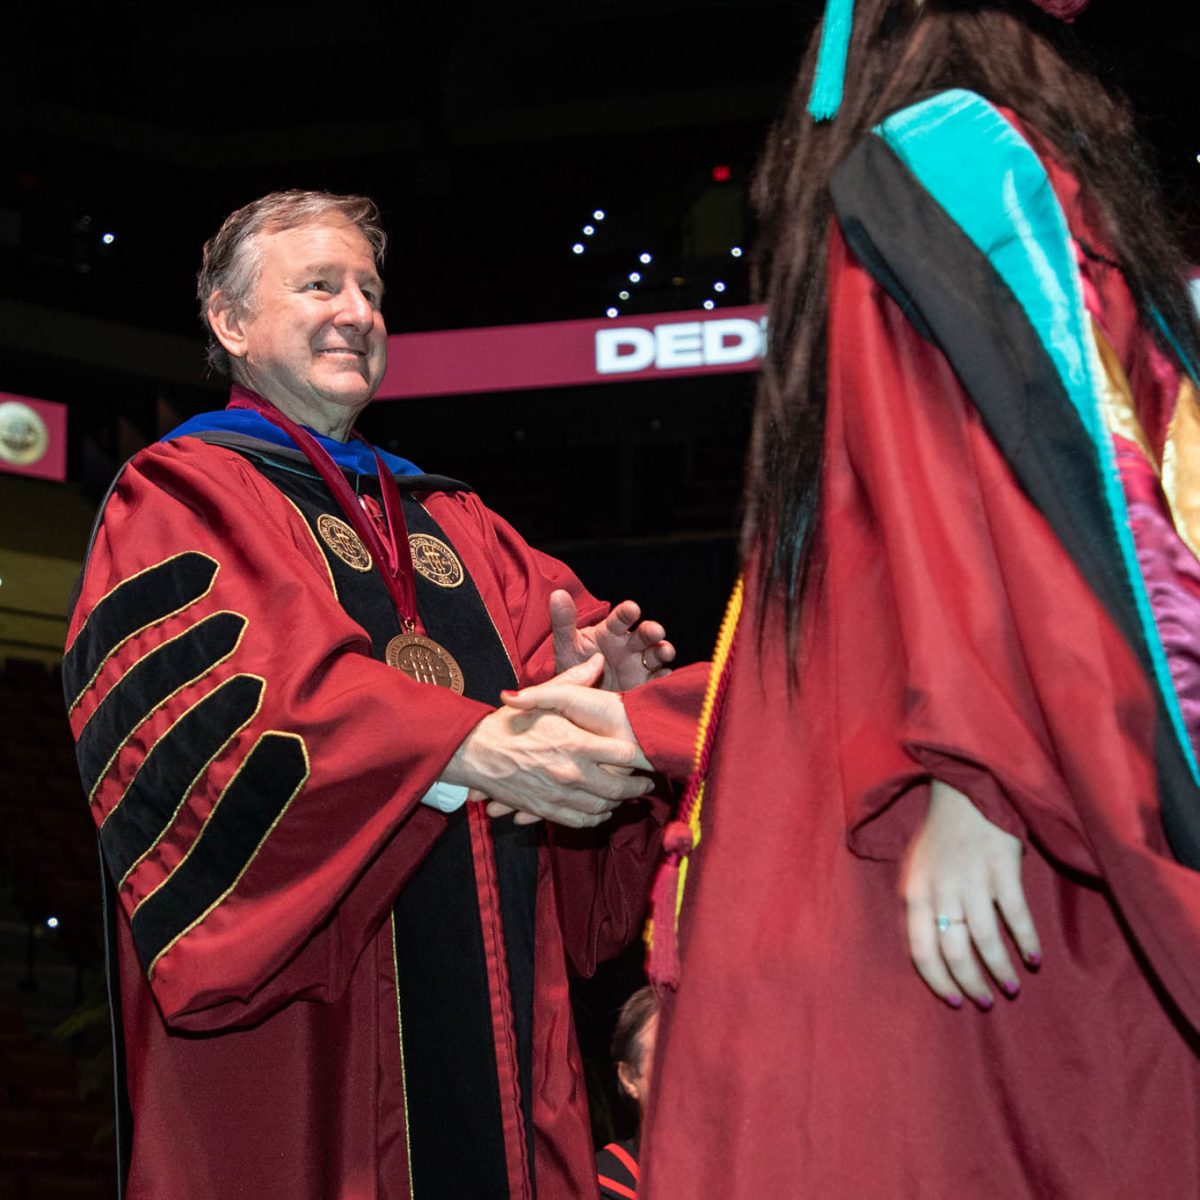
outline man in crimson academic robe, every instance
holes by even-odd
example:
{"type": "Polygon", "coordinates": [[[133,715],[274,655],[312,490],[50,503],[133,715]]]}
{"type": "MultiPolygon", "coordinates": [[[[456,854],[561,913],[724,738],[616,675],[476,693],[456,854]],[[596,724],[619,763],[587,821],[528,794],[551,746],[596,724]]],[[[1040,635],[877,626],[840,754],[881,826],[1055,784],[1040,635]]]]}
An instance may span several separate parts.
{"type": "Polygon", "coordinates": [[[206,246],[199,293],[215,360],[233,376],[232,407],[194,419],[127,463],[99,517],[70,624],[63,679],[81,770],[103,852],[118,1059],[124,1196],[434,1199],[596,1195],[584,1082],[568,1004],[567,970],[587,973],[637,934],[663,819],[642,757],[622,741],[582,731],[560,716],[498,707],[501,692],[554,676],[628,689],[662,669],[675,651],[629,601],[608,612],[562,564],[534,550],[463,485],[428,475],[354,437],[353,423],[381,383],[387,354],[379,264],[385,245],[374,205],[363,198],[298,192],[270,195],[234,213],[206,246]]]}

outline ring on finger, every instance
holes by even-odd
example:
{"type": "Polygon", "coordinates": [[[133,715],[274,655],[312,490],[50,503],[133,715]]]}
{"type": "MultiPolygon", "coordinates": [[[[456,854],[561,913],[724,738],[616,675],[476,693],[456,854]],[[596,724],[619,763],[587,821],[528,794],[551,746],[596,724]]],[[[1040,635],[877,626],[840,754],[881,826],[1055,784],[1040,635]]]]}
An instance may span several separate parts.
{"type": "Polygon", "coordinates": [[[647,673],[651,675],[661,668],[657,664],[653,664],[647,661],[647,657],[648,650],[643,650],[640,655],[641,664],[647,673]]]}
{"type": "Polygon", "coordinates": [[[937,930],[940,934],[948,932],[952,926],[961,924],[965,925],[968,920],[964,917],[955,917],[945,914],[939,914],[936,918],[935,923],[937,930]]]}

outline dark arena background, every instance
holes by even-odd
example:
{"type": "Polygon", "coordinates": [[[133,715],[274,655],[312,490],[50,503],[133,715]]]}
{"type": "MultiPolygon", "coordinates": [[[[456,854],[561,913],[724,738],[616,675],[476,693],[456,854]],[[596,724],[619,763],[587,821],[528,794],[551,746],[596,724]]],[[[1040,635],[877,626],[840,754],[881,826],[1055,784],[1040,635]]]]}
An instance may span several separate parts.
{"type": "MultiPolygon", "coordinates": [[[[202,243],[232,209],[274,188],[303,187],[368,193],[379,201],[390,236],[385,315],[394,336],[539,324],[543,329],[395,341],[391,354],[397,398],[377,400],[360,423],[367,436],[432,471],[466,480],[533,543],[568,561],[597,595],[634,598],[665,623],[683,662],[707,656],[734,569],[741,466],[753,391],[752,356],[736,352],[750,327],[748,176],[820,8],[809,0],[632,0],[318,4],[220,0],[187,7],[137,2],[81,9],[42,3],[8,8],[4,19],[0,186],[0,403],[23,403],[45,417],[50,449],[31,466],[27,430],[8,430],[0,474],[0,1197],[112,1197],[111,1082],[94,833],[79,786],[57,678],[67,603],[96,507],[120,462],[191,414],[223,405],[223,384],[205,374],[193,286],[202,243]],[[637,331],[617,372],[539,371],[588,321],[637,331]],[[695,328],[718,320],[740,321],[710,355],[695,328]],[[419,352],[425,384],[405,390],[405,346],[419,352]]],[[[1094,0],[1077,33],[1108,79],[1133,97],[1169,205],[1184,224],[1192,261],[1200,263],[1200,40],[1190,6],[1094,0]]],[[[615,1009],[642,980],[637,947],[576,990],[576,1015],[589,1072],[597,1139],[628,1130],[606,1053],[615,1009]]]]}

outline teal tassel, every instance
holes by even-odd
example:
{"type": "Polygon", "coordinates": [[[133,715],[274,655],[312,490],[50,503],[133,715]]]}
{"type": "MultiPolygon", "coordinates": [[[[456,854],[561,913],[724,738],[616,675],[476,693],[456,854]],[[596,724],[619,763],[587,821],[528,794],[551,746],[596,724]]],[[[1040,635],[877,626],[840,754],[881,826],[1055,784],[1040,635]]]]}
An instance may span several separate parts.
{"type": "Polygon", "coordinates": [[[807,111],[819,122],[832,119],[839,110],[843,93],[845,71],[853,18],[853,0],[827,0],[815,75],[807,111]]]}

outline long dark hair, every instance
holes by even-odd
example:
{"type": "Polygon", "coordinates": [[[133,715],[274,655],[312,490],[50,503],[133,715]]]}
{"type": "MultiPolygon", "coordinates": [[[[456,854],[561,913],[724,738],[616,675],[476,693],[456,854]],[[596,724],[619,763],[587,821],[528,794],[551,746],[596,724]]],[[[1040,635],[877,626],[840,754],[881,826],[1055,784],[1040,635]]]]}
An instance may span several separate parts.
{"type": "Polygon", "coordinates": [[[1168,225],[1153,176],[1143,158],[1127,103],[1107,90],[1085,66],[1068,28],[1040,12],[1029,0],[897,0],[857,0],[842,108],[834,121],[816,124],[806,111],[815,67],[819,28],[807,49],[787,110],[770,135],[751,193],[762,229],[751,268],[756,292],[768,307],[772,335],[760,379],[747,470],[742,543],[743,555],[757,549],[759,585],[783,598],[791,637],[795,636],[800,600],[814,562],[826,394],[827,292],[827,239],[832,210],[828,187],[832,173],[857,142],[885,115],[946,87],[965,87],[1017,112],[1041,150],[1054,156],[1080,180],[1090,217],[1107,238],[1148,329],[1155,330],[1154,310],[1161,314],[1193,362],[1200,360],[1200,330],[1189,298],[1184,256],[1168,225]]]}

